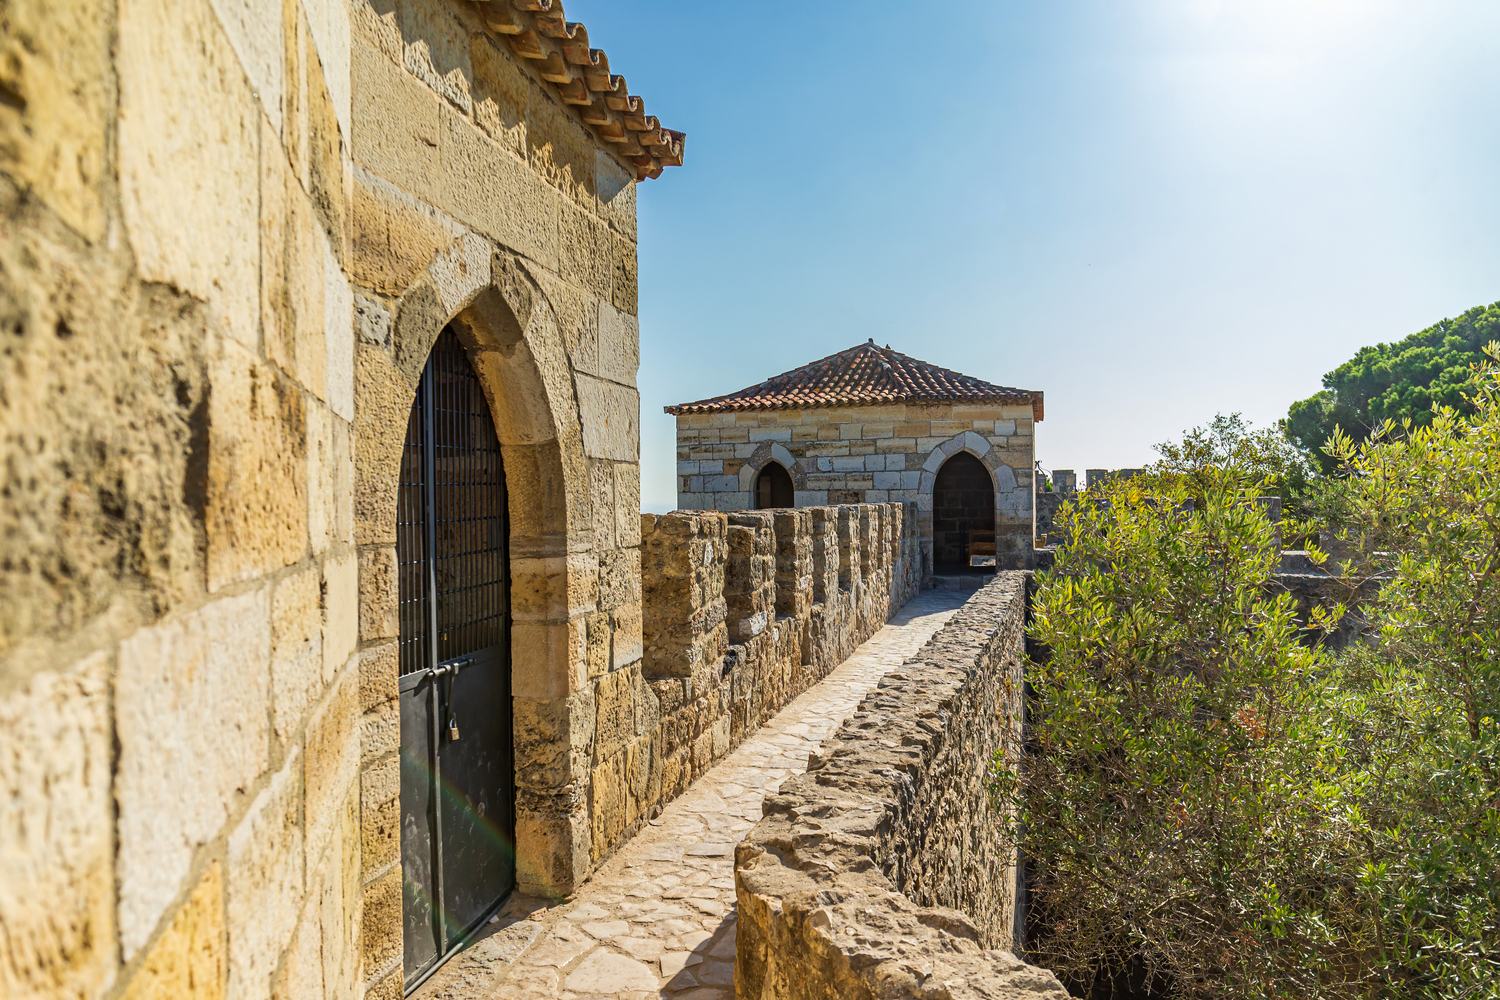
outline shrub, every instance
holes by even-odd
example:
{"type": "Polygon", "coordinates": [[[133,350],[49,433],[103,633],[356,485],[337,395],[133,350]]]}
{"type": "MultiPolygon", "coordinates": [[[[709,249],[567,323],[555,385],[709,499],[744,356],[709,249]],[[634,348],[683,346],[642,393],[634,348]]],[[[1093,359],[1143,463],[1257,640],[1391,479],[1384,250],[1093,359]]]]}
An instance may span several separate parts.
{"type": "Polygon", "coordinates": [[[1086,992],[1132,971],[1161,992],[1192,997],[1500,997],[1500,485],[1500,376],[1485,368],[1471,381],[1471,417],[1442,409],[1427,427],[1384,427],[1358,446],[1337,435],[1329,452],[1344,468],[1340,499],[1355,551],[1344,572],[1385,573],[1367,642],[1333,656],[1297,625],[1290,600],[1267,586],[1276,564],[1273,528],[1253,502],[1263,480],[1230,461],[1164,468],[1073,502],[1058,517],[1071,540],[1038,585],[1031,637],[1049,652],[1032,669],[1033,702],[1027,755],[1019,774],[995,768],[998,805],[1016,810],[1015,840],[1034,866],[1031,956],[1086,992]]]}

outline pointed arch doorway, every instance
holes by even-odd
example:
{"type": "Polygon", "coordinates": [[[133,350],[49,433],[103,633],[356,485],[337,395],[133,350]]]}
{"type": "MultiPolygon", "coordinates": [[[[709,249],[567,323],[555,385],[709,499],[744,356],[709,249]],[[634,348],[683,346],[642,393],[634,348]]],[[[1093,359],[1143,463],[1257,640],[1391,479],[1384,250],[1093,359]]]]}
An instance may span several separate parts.
{"type": "Polygon", "coordinates": [[[515,796],[511,690],[507,496],[500,444],[480,383],[459,338],[450,325],[438,336],[421,375],[403,447],[397,508],[401,757],[401,848],[403,879],[403,974],[406,991],[412,990],[458,949],[508,895],[516,880],[514,841],[515,796]]]}
{"type": "Polygon", "coordinates": [[[991,473],[979,459],[967,452],[959,451],[947,460],[936,474],[932,499],[933,572],[940,575],[971,573],[976,567],[990,572],[995,563],[995,487],[991,473]]]}

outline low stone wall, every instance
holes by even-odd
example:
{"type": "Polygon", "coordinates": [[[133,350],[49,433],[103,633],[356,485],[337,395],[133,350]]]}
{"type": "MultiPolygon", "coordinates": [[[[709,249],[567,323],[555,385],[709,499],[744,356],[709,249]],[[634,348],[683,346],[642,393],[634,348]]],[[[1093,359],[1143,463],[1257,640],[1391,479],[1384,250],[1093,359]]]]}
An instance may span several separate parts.
{"type": "Polygon", "coordinates": [[[765,816],[736,851],[737,909],[736,989],[741,1000],[813,1000],[886,997],[981,998],[1068,996],[1051,973],[1022,963],[1010,951],[1015,929],[1015,865],[1002,851],[1001,818],[991,807],[984,781],[994,752],[1020,743],[1027,573],[1003,572],[977,593],[919,653],[883,679],[802,775],[790,779],[765,803],[765,816]]]}
{"type": "Polygon", "coordinates": [[[643,661],[605,676],[598,686],[591,791],[592,850],[596,860],[606,856],[772,714],[839,664],[917,593],[921,580],[915,503],[884,503],[725,513],[694,510],[642,516],[643,661]]]}

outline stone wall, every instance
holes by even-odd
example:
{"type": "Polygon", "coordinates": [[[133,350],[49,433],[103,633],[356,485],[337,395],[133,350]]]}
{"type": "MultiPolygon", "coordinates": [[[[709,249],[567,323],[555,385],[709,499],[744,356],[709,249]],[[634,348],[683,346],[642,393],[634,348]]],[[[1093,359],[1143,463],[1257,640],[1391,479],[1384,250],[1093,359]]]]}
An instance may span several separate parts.
{"type": "Polygon", "coordinates": [[[797,507],[828,504],[899,501],[916,503],[925,571],[931,573],[933,493],[936,474],[947,459],[961,450],[976,456],[994,479],[997,547],[1004,560],[1016,566],[1027,566],[1033,538],[1034,419],[1031,404],[995,405],[916,404],[677,415],[678,503],[680,508],[728,511],[753,509],[755,476],[771,461],[779,462],[792,476],[797,507]]]}
{"type": "Polygon", "coordinates": [[[489,396],[510,483],[520,879],[530,892],[567,893],[596,863],[591,779],[598,703],[641,666],[635,203],[636,166],[600,139],[558,87],[591,93],[550,36],[513,33],[535,4],[405,0],[19,0],[0,7],[0,463],[7,471],[0,532],[0,989],[4,997],[398,997],[402,986],[395,549],[396,473],[414,387],[438,331],[454,323],[489,396]]]}
{"type": "Polygon", "coordinates": [[[969,998],[1068,996],[1051,973],[1023,964],[1010,952],[1015,926],[1015,866],[1002,852],[1000,817],[991,808],[984,780],[993,755],[1019,747],[1028,576],[1011,572],[997,574],[919,653],[882,680],[801,776],[791,778],[765,803],[765,817],[737,849],[736,994],[745,1000],[812,1000],[906,996],[969,998]]]}
{"type": "Polygon", "coordinates": [[[916,593],[918,556],[912,504],[887,503],[739,513],[687,512],[642,516],[642,591],[644,598],[644,659],[598,689],[596,733],[592,759],[592,842],[597,858],[605,856],[775,712],[838,665],[916,593]]]}

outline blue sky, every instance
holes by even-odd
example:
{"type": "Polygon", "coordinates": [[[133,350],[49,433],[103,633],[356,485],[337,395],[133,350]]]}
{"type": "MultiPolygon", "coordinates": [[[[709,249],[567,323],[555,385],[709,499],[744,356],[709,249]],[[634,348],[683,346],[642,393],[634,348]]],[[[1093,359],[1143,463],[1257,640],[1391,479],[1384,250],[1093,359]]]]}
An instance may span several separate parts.
{"type": "Polygon", "coordinates": [[[1225,411],[1272,423],[1360,345],[1396,339],[1472,306],[1500,300],[1500,0],[1045,0],[932,4],[567,0],[566,6],[665,125],[688,132],[687,163],[640,187],[643,508],[674,507],[673,424],[662,405],[728,392],[872,337],[905,353],[991,381],[1045,390],[1047,417],[1037,432],[1044,468],[1129,467],[1152,460],[1152,445],[1225,411]]]}

